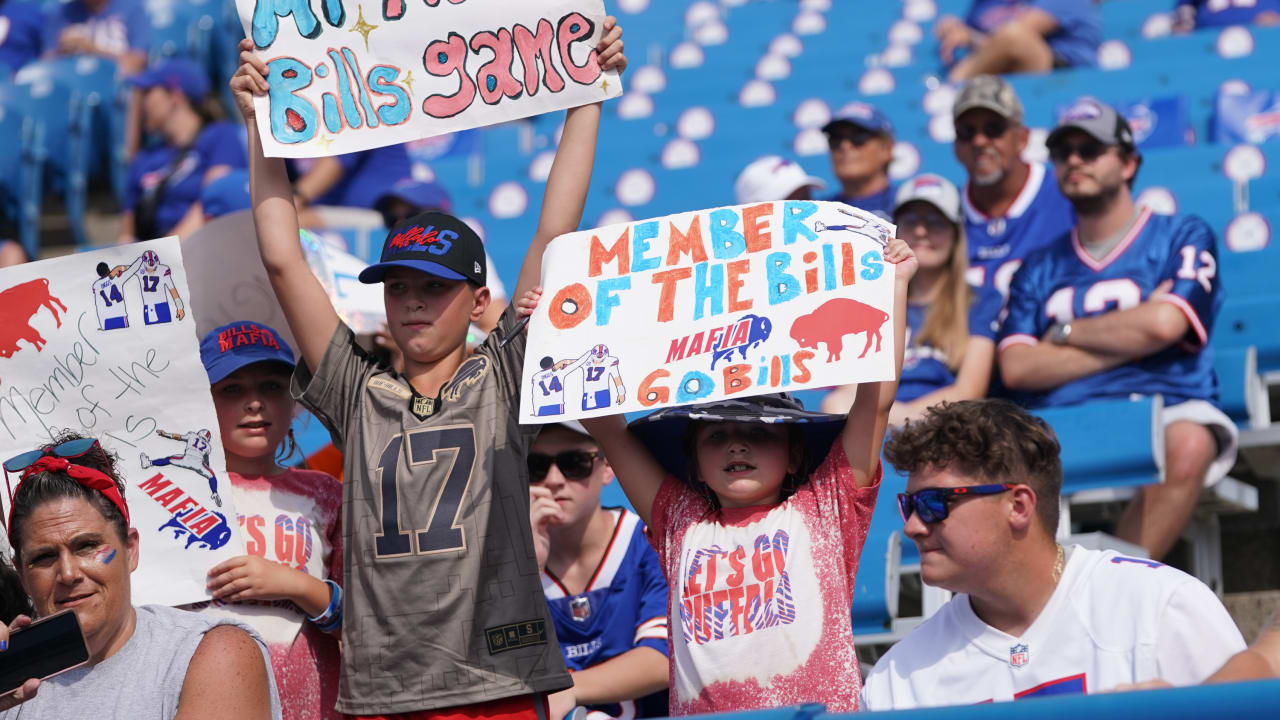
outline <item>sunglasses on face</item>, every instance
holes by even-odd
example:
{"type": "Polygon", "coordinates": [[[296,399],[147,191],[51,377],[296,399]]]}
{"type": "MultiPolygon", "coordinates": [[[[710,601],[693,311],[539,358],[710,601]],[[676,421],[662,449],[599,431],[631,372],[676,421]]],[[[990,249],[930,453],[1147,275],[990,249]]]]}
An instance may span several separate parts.
{"type": "Polygon", "coordinates": [[[964,142],[971,142],[979,133],[989,140],[994,140],[1003,136],[1009,128],[1009,123],[1001,119],[996,119],[978,125],[964,123],[960,123],[955,126],[955,136],[957,140],[964,142]]]}
{"type": "Polygon", "coordinates": [[[927,488],[911,493],[901,493],[897,495],[899,510],[905,524],[914,511],[924,524],[939,523],[949,515],[949,503],[955,498],[974,496],[1000,494],[1017,486],[1011,483],[1001,483],[949,488],[927,488]]]}
{"type": "Polygon", "coordinates": [[[897,216],[896,223],[900,229],[913,230],[921,226],[925,227],[931,233],[949,231],[953,225],[944,217],[934,213],[920,213],[906,212],[897,216]]]}
{"type": "Polygon", "coordinates": [[[543,453],[530,452],[527,456],[527,463],[531,483],[544,481],[553,462],[565,478],[569,480],[581,480],[587,478],[594,468],[594,460],[601,455],[598,451],[566,450],[553,456],[543,453]]]}
{"type": "Polygon", "coordinates": [[[1048,148],[1050,157],[1054,163],[1066,163],[1072,155],[1078,155],[1082,161],[1089,162],[1096,159],[1106,152],[1108,146],[1096,141],[1087,141],[1080,143],[1071,143],[1059,142],[1048,148]]]}
{"type": "Polygon", "coordinates": [[[837,149],[843,142],[848,141],[855,147],[862,147],[876,137],[876,134],[866,130],[857,129],[849,130],[833,130],[828,136],[829,149],[833,150],[837,149]]]}

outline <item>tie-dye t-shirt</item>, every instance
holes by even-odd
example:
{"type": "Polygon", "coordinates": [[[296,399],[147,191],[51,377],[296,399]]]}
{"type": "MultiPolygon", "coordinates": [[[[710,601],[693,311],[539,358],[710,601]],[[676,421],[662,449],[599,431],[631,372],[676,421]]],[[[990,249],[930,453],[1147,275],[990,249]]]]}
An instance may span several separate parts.
{"type": "MultiPolygon", "coordinates": [[[[340,517],[342,485],[333,477],[323,472],[291,469],[277,476],[244,476],[229,472],[246,552],[300,570],[318,578],[342,582],[342,547],[340,517]]],[[[321,632],[296,605],[288,601],[234,603],[199,603],[187,609],[232,616],[254,627],[266,642],[285,720],[343,718],[336,710],[339,668],[338,635],[321,632]]]]}
{"type": "Polygon", "coordinates": [[[668,608],[671,647],[670,710],[672,715],[737,711],[819,702],[833,712],[857,710],[861,679],[853,641],[850,614],[856,571],[879,489],[880,469],[869,487],[858,488],[841,442],[836,440],[827,457],[792,496],[778,505],[716,510],[686,483],[667,477],[654,501],[649,534],[662,562],[670,586],[668,608]]]}

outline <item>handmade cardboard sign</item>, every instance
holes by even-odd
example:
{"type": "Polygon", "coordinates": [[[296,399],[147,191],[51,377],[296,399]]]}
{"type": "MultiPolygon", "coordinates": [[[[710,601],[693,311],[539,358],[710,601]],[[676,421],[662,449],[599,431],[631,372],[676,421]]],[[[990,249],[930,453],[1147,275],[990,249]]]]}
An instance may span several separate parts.
{"type": "MultiPolygon", "coordinates": [[[[141,538],[140,565],[132,577],[132,603],[173,605],[206,599],[206,572],[214,565],[244,552],[225,468],[218,423],[201,358],[178,238],[165,238],[0,269],[0,459],[7,459],[49,443],[65,429],[98,438],[104,448],[117,456],[131,519],[141,538]]],[[[121,549],[96,558],[100,563],[128,562],[121,549]]],[[[8,473],[5,480],[16,490],[19,474],[8,473]]],[[[6,491],[3,501],[6,518],[11,498],[6,491]]]]}
{"type": "Polygon", "coordinates": [[[786,201],[715,209],[609,226],[560,236],[550,244],[543,259],[542,300],[530,321],[522,390],[521,423],[544,423],[764,393],[893,379],[892,307],[894,267],[883,260],[883,250],[896,229],[876,216],[836,202],[786,201]]]}
{"type": "Polygon", "coordinates": [[[605,16],[602,0],[381,0],[236,0],[241,22],[268,67],[269,93],[256,101],[256,116],[265,154],[272,157],[319,157],[363,150],[521,118],[619,96],[623,90],[616,71],[601,71],[595,51],[605,16]]]}

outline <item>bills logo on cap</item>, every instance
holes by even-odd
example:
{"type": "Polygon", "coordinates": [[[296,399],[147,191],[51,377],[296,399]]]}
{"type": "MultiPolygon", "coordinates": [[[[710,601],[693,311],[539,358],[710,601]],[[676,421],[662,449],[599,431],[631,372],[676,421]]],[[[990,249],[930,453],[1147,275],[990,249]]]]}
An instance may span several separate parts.
{"type": "Polygon", "coordinates": [[[425,227],[415,225],[403,229],[390,239],[387,244],[387,248],[391,249],[412,250],[420,250],[424,249],[431,254],[438,255],[446,254],[452,246],[452,240],[457,239],[457,233],[451,230],[439,230],[433,226],[425,227]]]}
{"type": "Polygon", "coordinates": [[[1014,667],[1018,668],[1023,667],[1029,663],[1029,652],[1027,644],[1018,644],[1010,648],[1010,664],[1014,667]]]}
{"type": "Polygon", "coordinates": [[[1146,140],[1154,131],[1158,123],[1158,116],[1152,108],[1145,103],[1135,103],[1127,110],[1126,119],[1132,131],[1134,141],[1140,143],[1146,140]]]}
{"type": "Polygon", "coordinates": [[[856,102],[851,102],[842,107],[838,114],[840,117],[854,117],[866,120],[872,120],[875,110],[870,106],[864,103],[856,102]]]}
{"type": "Polygon", "coordinates": [[[570,600],[570,607],[572,619],[578,622],[583,622],[589,618],[591,614],[591,608],[589,598],[585,595],[575,597],[570,600]]]}
{"type": "Polygon", "coordinates": [[[1076,122],[1096,119],[1101,117],[1103,113],[1101,106],[1093,100],[1086,99],[1077,102],[1068,109],[1064,114],[1062,118],[1062,122],[1076,122]]]}

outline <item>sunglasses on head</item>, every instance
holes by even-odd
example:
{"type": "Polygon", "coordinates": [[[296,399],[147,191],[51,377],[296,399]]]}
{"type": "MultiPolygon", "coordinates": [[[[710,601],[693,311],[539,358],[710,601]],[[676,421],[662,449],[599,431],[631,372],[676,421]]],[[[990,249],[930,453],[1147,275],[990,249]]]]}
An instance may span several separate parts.
{"type": "Polygon", "coordinates": [[[955,136],[957,140],[964,142],[970,142],[980,133],[989,140],[994,140],[1003,136],[1009,128],[1009,123],[1002,119],[994,119],[981,124],[957,123],[955,127],[955,136]]]}
{"type": "Polygon", "coordinates": [[[13,489],[9,484],[8,473],[20,473],[35,463],[43,457],[52,456],[68,459],[81,457],[100,447],[96,438],[79,438],[66,441],[49,448],[41,448],[25,452],[4,461],[2,466],[5,472],[6,485],[11,506],[13,499],[13,489]]]}
{"type": "Polygon", "coordinates": [[[1050,157],[1054,163],[1066,163],[1072,155],[1078,155],[1082,161],[1088,162],[1094,160],[1104,154],[1109,146],[1097,141],[1087,141],[1078,143],[1058,142],[1048,148],[1050,157]]]}
{"type": "Polygon", "coordinates": [[[1000,494],[1017,486],[1012,483],[1001,483],[949,488],[927,488],[911,493],[901,493],[897,495],[899,510],[904,523],[908,521],[914,511],[923,523],[930,524],[940,522],[948,517],[950,500],[961,497],[1000,494]]]}
{"type": "Polygon", "coordinates": [[[530,482],[540,482],[544,481],[553,462],[565,478],[569,480],[581,480],[587,478],[594,468],[594,460],[601,455],[598,451],[572,450],[565,450],[553,456],[544,453],[530,452],[527,456],[527,463],[529,471],[530,482]]]}
{"type": "Polygon", "coordinates": [[[876,137],[876,133],[860,128],[852,129],[834,129],[828,135],[829,148],[833,150],[837,149],[843,142],[848,141],[855,147],[862,147],[876,137]]]}

